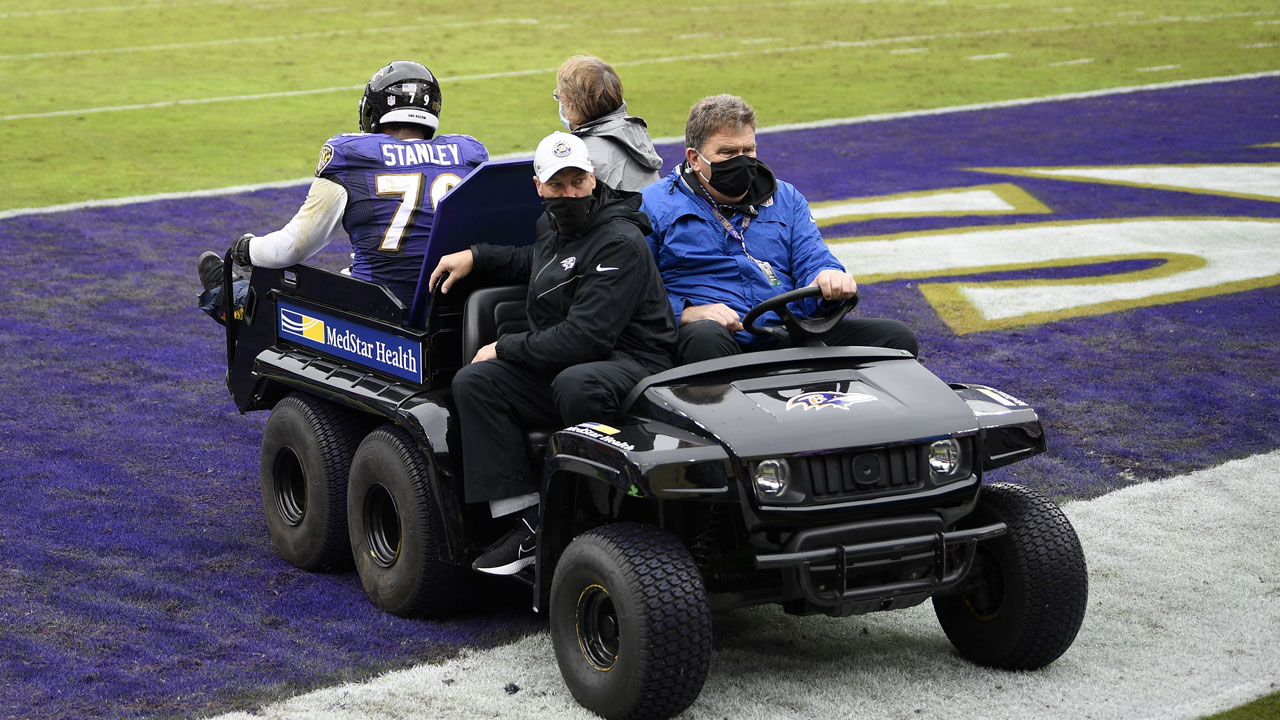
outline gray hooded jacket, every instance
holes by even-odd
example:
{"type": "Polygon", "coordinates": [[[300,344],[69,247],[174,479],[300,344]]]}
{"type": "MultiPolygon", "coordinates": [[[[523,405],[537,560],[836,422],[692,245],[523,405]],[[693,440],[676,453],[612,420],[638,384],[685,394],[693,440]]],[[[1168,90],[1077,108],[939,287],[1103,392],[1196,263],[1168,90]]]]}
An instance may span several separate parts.
{"type": "Polygon", "coordinates": [[[625,101],[617,110],[584,124],[573,130],[573,134],[582,138],[586,145],[598,180],[616,190],[624,192],[636,192],[659,179],[663,162],[656,152],[644,120],[627,114],[625,101]]]}

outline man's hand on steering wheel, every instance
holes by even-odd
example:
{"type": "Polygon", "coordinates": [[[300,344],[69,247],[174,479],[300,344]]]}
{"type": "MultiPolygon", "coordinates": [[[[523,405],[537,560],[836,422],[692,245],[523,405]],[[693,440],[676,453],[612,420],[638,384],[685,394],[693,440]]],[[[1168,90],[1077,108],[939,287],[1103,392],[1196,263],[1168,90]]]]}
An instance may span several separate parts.
{"type": "Polygon", "coordinates": [[[820,271],[811,284],[821,288],[823,300],[836,300],[849,298],[857,295],[857,282],[849,273],[833,269],[820,271]]]}
{"type": "Polygon", "coordinates": [[[770,336],[796,344],[822,335],[834,328],[857,303],[859,298],[856,293],[835,301],[835,306],[820,316],[807,318],[798,317],[786,306],[790,303],[821,296],[824,291],[815,280],[815,283],[776,295],[752,307],[742,321],[745,330],[755,335],[770,336]],[[783,322],[783,327],[755,324],[767,312],[776,312],[783,322]]]}

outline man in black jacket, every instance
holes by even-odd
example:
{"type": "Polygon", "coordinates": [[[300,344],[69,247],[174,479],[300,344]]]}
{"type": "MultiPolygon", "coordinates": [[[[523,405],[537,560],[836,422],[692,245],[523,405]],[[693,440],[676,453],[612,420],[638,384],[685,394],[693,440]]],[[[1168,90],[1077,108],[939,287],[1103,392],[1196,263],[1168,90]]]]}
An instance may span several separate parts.
{"type": "Polygon", "coordinates": [[[481,348],[453,380],[452,388],[460,422],[467,502],[488,502],[492,517],[519,514],[515,528],[474,562],[475,569],[494,574],[513,574],[532,564],[539,499],[538,478],[531,472],[525,454],[521,428],[613,421],[622,413],[621,401],[643,377],[672,367],[677,331],[669,303],[645,236],[651,229],[647,217],[639,211],[639,195],[625,200],[596,179],[582,139],[559,131],[543,139],[534,155],[535,186],[547,209],[538,221],[535,245],[522,247],[478,245],[442,258],[429,279],[430,288],[446,273],[438,291],[445,293],[459,279],[473,272],[496,284],[528,283],[526,307],[530,331],[507,335],[481,348]]]}

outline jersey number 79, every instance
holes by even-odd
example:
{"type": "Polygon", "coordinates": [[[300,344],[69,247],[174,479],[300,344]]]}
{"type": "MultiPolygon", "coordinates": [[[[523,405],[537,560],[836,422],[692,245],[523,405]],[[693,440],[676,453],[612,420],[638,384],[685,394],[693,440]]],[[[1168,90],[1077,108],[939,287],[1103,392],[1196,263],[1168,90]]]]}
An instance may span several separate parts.
{"type": "MultiPolygon", "coordinates": [[[[379,245],[379,251],[398,253],[406,230],[414,221],[422,197],[421,188],[424,177],[422,173],[409,173],[405,174],[379,174],[375,178],[377,196],[400,196],[400,201],[379,245]]],[[[440,173],[431,183],[429,197],[434,211],[445,194],[461,181],[461,177],[453,173],[440,173]]]]}

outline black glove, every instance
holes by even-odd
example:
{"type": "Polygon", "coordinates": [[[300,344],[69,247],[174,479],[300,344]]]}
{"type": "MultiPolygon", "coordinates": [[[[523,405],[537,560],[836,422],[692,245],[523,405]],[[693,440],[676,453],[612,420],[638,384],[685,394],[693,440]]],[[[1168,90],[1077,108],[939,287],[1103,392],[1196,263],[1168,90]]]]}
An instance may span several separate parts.
{"type": "Polygon", "coordinates": [[[237,265],[244,267],[248,267],[252,265],[249,252],[250,242],[255,236],[251,233],[245,233],[235,240],[232,245],[230,251],[232,261],[237,265]]]}

